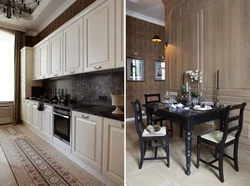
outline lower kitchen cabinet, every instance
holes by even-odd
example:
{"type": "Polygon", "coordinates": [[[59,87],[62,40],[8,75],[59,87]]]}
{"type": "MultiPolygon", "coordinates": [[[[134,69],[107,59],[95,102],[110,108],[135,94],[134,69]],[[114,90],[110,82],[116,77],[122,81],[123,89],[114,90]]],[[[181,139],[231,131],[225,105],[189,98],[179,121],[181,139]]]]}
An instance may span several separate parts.
{"type": "Polygon", "coordinates": [[[105,118],[104,117],[103,142],[103,156],[102,173],[109,178],[115,182],[119,185],[124,185],[124,126],[123,122],[116,120],[105,118]]]}
{"type": "Polygon", "coordinates": [[[25,100],[21,100],[21,120],[24,122],[26,122],[27,113],[26,108],[26,104],[25,100]]]}
{"type": "Polygon", "coordinates": [[[53,112],[52,114],[53,107],[48,105],[45,105],[44,108],[44,110],[40,112],[41,114],[41,133],[48,138],[52,140],[52,122],[53,112]]]}
{"type": "Polygon", "coordinates": [[[40,127],[41,115],[40,111],[37,110],[38,104],[38,102],[33,102],[32,109],[32,127],[38,131],[40,131],[40,127]]]}
{"type": "Polygon", "coordinates": [[[76,157],[95,169],[101,172],[102,150],[102,135],[103,121],[103,117],[96,116],[89,114],[82,113],[73,111],[72,114],[72,148],[72,152],[76,157]]]}
{"type": "Polygon", "coordinates": [[[26,107],[27,115],[26,122],[28,125],[32,125],[32,115],[33,105],[32,101],[26,100],[26,107]]]}

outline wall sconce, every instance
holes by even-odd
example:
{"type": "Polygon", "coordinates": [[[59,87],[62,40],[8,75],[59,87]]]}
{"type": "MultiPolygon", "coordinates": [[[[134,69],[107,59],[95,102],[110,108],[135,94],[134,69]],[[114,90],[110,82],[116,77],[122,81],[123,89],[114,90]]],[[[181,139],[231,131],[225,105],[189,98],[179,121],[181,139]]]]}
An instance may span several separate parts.
{"type": "Polygon", "coordinates": [[[161,42],[162,41],[160,37],[157,35],[156,35],[152,38],[152,42],[161,42]]]}

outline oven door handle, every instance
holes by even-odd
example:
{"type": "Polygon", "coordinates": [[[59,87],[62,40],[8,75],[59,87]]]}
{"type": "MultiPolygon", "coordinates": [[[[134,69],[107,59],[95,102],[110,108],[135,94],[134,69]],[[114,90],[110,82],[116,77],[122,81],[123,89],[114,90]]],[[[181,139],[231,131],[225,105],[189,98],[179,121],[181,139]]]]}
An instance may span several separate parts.
{"type": "Polygon", "coordinates": [[[69,116],[64,115],[56,113],[57,112],[53,112],[53,114],[59,116],[69,119],[69,116]]]}

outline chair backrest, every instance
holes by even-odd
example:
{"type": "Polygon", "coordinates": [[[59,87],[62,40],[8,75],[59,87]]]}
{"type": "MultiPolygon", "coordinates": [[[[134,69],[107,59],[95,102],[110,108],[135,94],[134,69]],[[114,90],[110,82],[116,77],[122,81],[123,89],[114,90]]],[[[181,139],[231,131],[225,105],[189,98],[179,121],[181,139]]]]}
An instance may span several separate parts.
{"type": "Polygon", "coordinates": [[[245,101],[244,103],[235,105],[227,106],[224,117],[224,126],[222,130],[223,130],[223,135],[222,139],[220,143],[224,144],[227,138],[227,135],[230,133],[235,132],[235,138],[238,142],[242,129],[243,125],[243,120],[244,110],[246,105],[245,101]]]}
{"type": "Polygon", "coordinates": [[[135,121],[135,125],[137,133],[140,139],[142,136],[143,130],[146,128],[143,121],[142,114],[142,109],[140,101],[137,98],[135,101],[131,102],[134,112],[135,121]]]}
{"type": "Polygon", "coordinates": [[[159,93],[155,93],[157,94],[144,94],[145,100],[146,105],[147,103],[160,102],[161,102],[161,98],[159,93]]]}

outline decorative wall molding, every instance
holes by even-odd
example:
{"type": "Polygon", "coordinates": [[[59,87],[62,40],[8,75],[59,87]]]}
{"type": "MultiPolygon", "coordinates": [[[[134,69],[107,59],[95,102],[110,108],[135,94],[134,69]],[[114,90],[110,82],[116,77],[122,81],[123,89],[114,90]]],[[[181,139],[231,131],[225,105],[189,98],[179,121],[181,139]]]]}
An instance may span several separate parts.
{"type": "Polygon", "coordinates": [[[152,23],[162,26],[165,26],[165,22],[161,21],[157,19],[152,18],[136,12],[128,10],[126,10],[126,15],[128,15],[135,18],[146,21],[152,23]]]}

